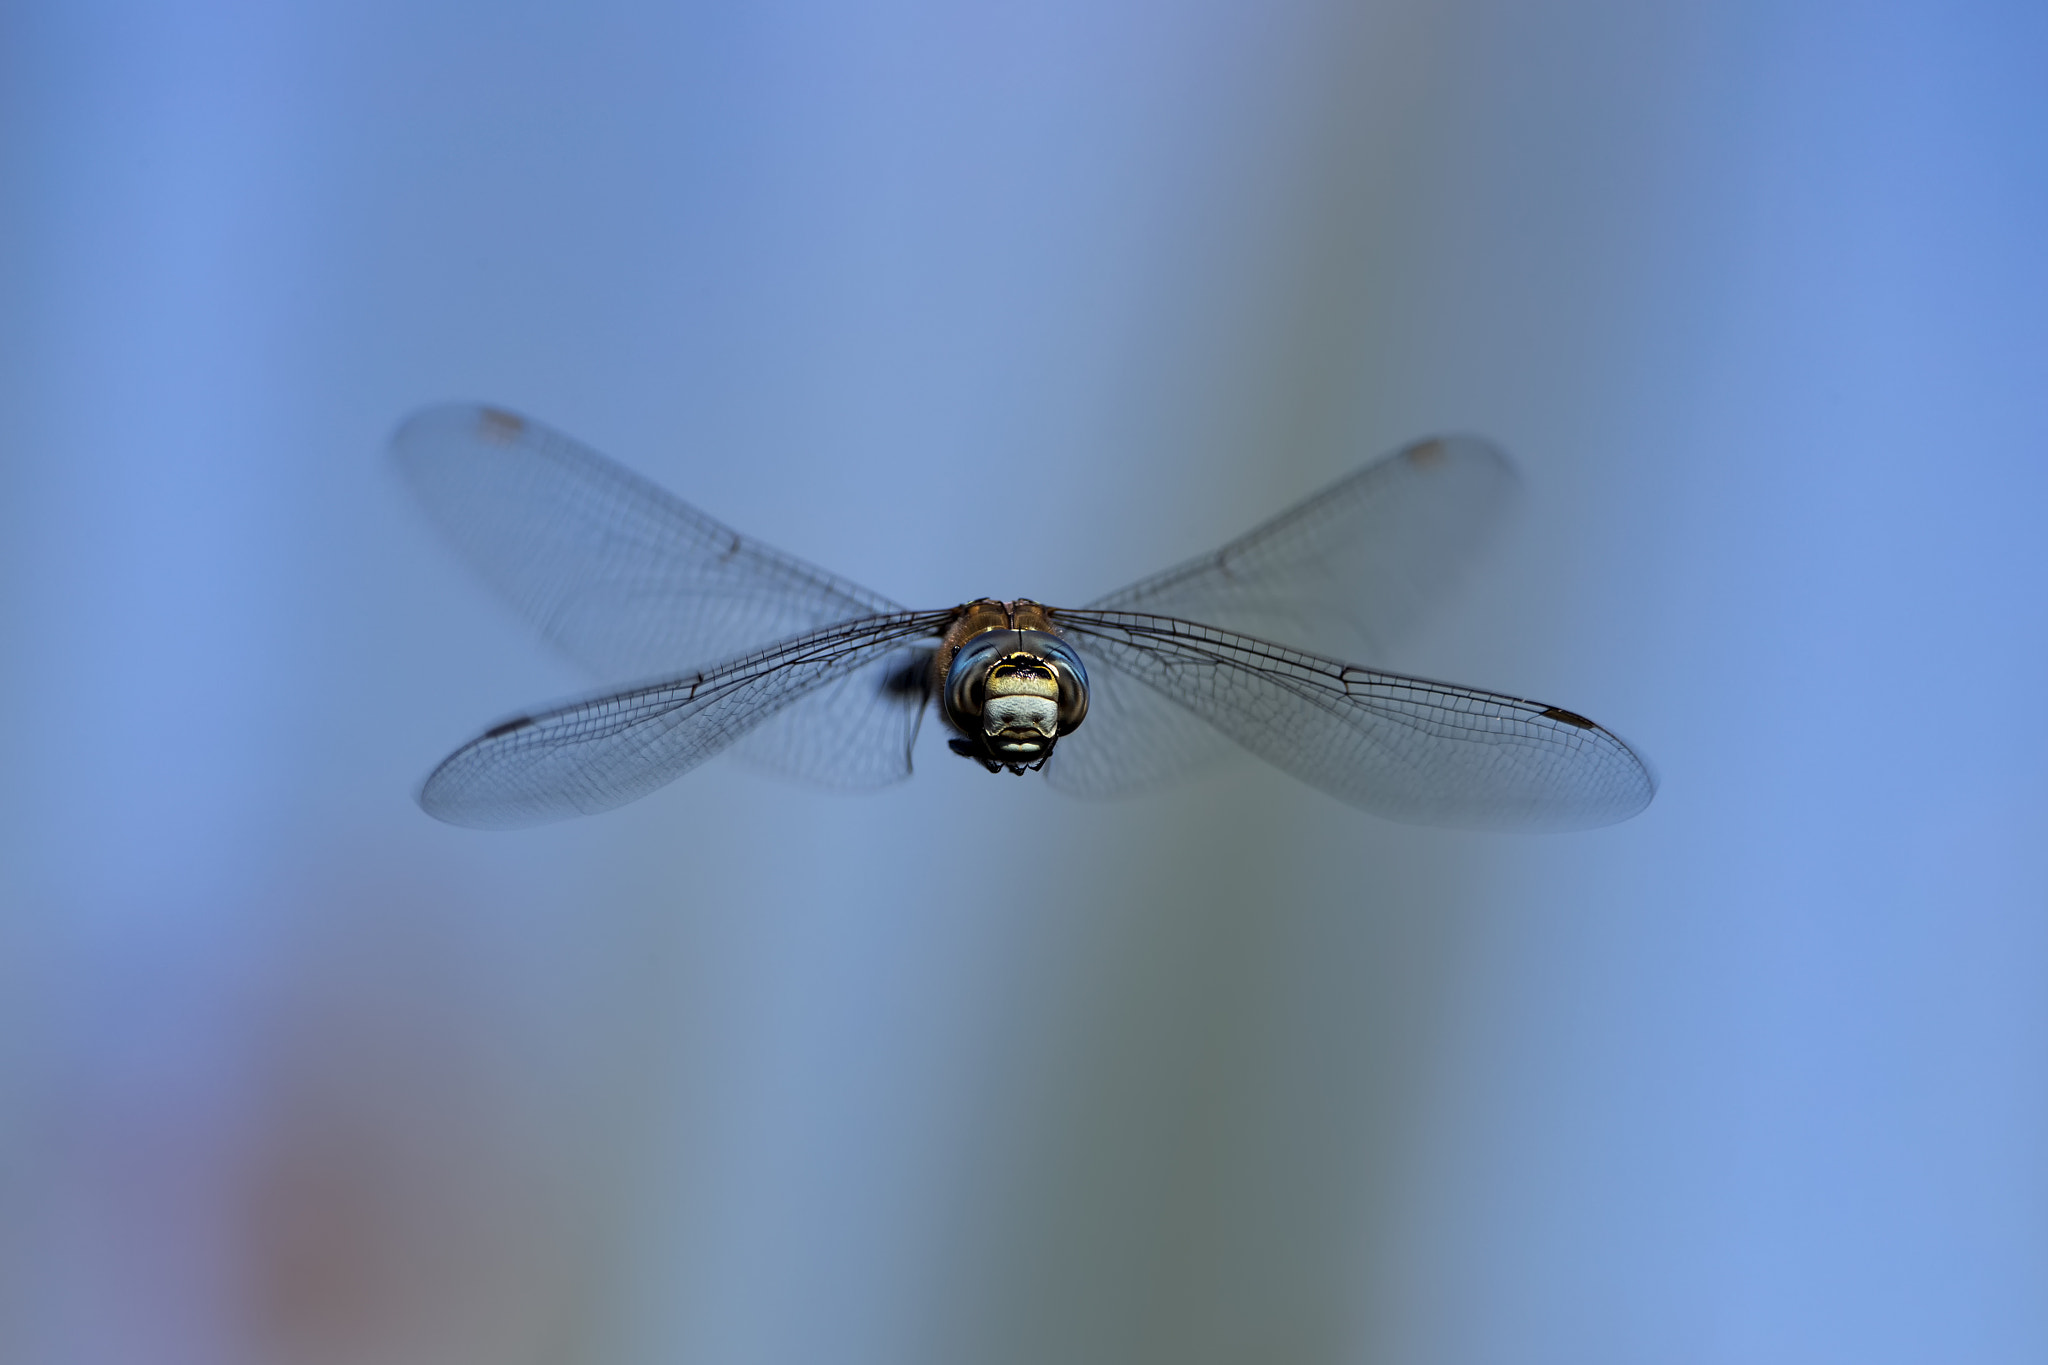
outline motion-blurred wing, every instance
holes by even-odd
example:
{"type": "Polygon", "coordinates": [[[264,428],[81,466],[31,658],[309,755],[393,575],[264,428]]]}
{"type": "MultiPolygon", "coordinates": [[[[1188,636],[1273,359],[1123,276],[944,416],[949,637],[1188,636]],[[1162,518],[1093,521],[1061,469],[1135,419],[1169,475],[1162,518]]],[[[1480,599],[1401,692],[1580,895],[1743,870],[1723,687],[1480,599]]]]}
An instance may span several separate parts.
{"type": "Polygon", "coordinates": [[[1068,637],[1089,672],[1089,705],[1086,719],[1077,731],[1059,740],[1043,771],[1049,785],[1069,795],[1087,798],[1122,797],[1157,790],[1205,767],[1230,749],[1229,741],[1213,726],[1133,674],[1119,671],[1092,639],[1075,630],[1068,637]]]}
{"type": "MultiPolygon", "coordinates": [[[[829,626],[703,672],[564,705],[503,722],[449,756],[426,781],[418,798],[426,812],[451,823],[482,827],[515,827],[603,811],[646,795],[822,689],[850,705],[819,716],[830,725],[809,738],[838,757],[816,762],[839,776],[907,771],[916,716],[904,727],[908,696],[875,704],[860,693],[857,680],[877,678],[877,665],[906,658],[943,628],[952,612],[895,612],[829,626]]],[[[924,700],[920,684],[914,700],[920,710],[924,700]]]]}
{"type": "Polygon", "coordinates": [[[392,441],[394,460],[428,512],[470,563],[556,647],[603,679],[647,677],[728,658],[833,622],[903,610],[893,602],[740,535],[601,455],[537,423],[494,408],[449,404],[424,410],[403,423],[392,441]]]}
{"type": "MultiPolygon", "coordinates": [[[[1092,672],[1098,665],[1149,686],[1249,750],[1307,783],[1375,814],[1407,823],[1488,828],[1557,829],[1592,827],[1626,819],[1648,805],[1656,785],[1647,767],[1620,739],[1582,716],[1541,703],[1369,670],[1190,622],[1136,613],[1057,610],[1052,618],[1084,654],[1092,672]]],[[[1078,763],[1095,716],[1059,744],[1055,762],[1072,754],[1078,763]]]]}
{"type": "Polygon", "coordinates": [[[740,737],[729,752],[738,761],[776,775],[842,791],[866,790],[903,781],[912,774],[912,752],[929,697],[932,649],[921,644],[897,649],[819,685],[740,737]],[[863,736],[862,743],[842,742],[849,735],[863,736]]]}
{"type": "Polygon", "coordinates": [[[1519,481],[1506,457],[1486,442],[1468,437],[1443,437],[1416,443],[1352,474],[1221,548],[1090,603],[1090,610],[1160,614],[1194,620],[1307,649],[1337,651],[1381,662],[1389,645],[1408,629],[1499,530],[1518,497],[1519,481]]]}

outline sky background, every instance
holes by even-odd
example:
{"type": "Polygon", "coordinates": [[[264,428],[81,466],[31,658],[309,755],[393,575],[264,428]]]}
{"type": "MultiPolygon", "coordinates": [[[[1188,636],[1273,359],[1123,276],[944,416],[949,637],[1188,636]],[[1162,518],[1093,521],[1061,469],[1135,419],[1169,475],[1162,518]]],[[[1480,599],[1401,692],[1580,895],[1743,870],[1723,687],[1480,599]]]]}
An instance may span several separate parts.
{"type": "Polygon", "coordinates": [[[39,1365],[930,1362],[2037,1362],[2048,1348],[2048,713],[2036,696],[2048,661],[2048,12],[2033,4],[1111,3],[146,5],[0,5],[0,1054],[0,1357],[39,1365]],[[1370,458],[1432,431],[1482,432],[1516,455],[1528,490],[1518,529],[1394,664],[1585,711],[1640,746],[1664,781],[1648,812],[1614,829],[1539,840],[1377,823],[1245,758],[1155,797],[1091,806],[951,760],[929,726],[912,783],[858,800],[782,784],[721,759],[621,812],[515,835],[440,827],[410,795],[434,761],[498,716],[589,685],[476,587],[404,497],[383,445],[410,410],[454,397],[500,402],[574,434],[749,534],[917,607],[988,594],[1082,601],[1219,543],[1370,458]]]}

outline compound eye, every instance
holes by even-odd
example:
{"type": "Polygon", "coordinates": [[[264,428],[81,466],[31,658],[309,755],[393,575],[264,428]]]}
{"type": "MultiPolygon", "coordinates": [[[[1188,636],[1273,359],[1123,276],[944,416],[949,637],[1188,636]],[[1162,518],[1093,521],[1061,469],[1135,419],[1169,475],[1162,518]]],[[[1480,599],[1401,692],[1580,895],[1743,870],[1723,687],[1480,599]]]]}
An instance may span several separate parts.
{"type": "Polygon", "coordinates": [[[950,665],[945,685],[944,698],[948,713],[955,722],[965,727],[977,728],[985,699],[986,678],[991,667],[1004,651],[1009,632],[990,632],[969,641],[959,649],[950,665]]]}
{"type": "Polygon", "coordinates": [[[1077,655],[1064,642],[1050,641],[1043,653],[1057,683],[1057,696],[1060,734],[1066,734],[1078,727],[1085,718],[1088,708],[1088,683],[1086,673],[1077,655]]]}

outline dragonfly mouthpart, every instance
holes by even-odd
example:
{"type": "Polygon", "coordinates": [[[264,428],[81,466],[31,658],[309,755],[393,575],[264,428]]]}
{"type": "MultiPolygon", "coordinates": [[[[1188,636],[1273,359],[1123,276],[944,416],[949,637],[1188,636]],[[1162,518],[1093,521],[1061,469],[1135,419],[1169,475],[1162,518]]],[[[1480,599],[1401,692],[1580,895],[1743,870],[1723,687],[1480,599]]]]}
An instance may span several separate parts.
{"type": "Polygon", "coordinates": [[[993,664],[986,677],[983,728],[989,747],[1001,758],[1034,763],[1059,732],[1058,682],[1050,666],[1033,654],[1015,653],[993,664]]]}

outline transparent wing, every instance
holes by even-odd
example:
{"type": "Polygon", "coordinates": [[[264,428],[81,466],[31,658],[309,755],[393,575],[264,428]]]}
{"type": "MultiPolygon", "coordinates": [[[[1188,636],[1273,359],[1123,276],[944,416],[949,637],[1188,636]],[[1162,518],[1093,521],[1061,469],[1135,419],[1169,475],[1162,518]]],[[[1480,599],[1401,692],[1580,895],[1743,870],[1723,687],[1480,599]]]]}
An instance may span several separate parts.
{"type": "Polygon", "coordinates": [[[1333,650],[1364,660],[1384,662],[1386,649],[1411,626],[1503,525],[1519,494],[1519,481],[1507,459],[1484,440],[1446,436],[1413,444],[1341,480],[1223,547],[1088,604],[1091,610],[1152,613],[1194,620],[1302,648],[1333,650]]]}
{"type": "Polygon", "coordinates": [[[897,604],[736,533],[662,489],[559,433],[511,413],[471,404],[426,408],[403,423],[391,442],[395,462],[427,511],[470,563],[558,649],[604,679],[647,677],[728,658],[833,622],[903,610],[897,604]]]}
{"type": "MultiPolygon", "coordinates": [[[[1212,627],[1151,614],[1061,610],[1052,616],[1089,663],[1142,683],[1253,753],[1317,788],[1375,814],[1408,823],[1489,828],[1558,829],[1592,827],[1626,819],[1648,805],[1656,785],[1645,763],[1616,736],[1581,716],[1542,703],[1380,672],[1296,651],[1212,627]]],[[[1057,759],[1073,745],[1079,767],[1093,717],[1059,745],[1057,759]]]]}
{"type": "MultiPolygon", "coordinates": [[[[426,812],[451,823],[483,827],[515,827],[603,811],[648,794],[822,688],[827,696],[938,633],[954,614],[950,612],[899,612],[839,623],[702,672],[564,705],[502,722],[452,754],[428,777],[418,798],[426,812]]],[[[831,718],[834,728],[810,736],[811,742],[839,754],[835,773],[907,772],[909,759],[901,702],[877,706],[862,702],[831,718]]],[[[836,694],[843,700],[861,701],[855,690],[836,694]]]]}

